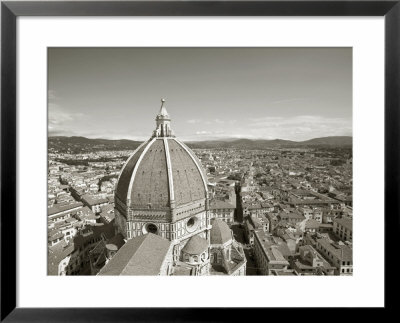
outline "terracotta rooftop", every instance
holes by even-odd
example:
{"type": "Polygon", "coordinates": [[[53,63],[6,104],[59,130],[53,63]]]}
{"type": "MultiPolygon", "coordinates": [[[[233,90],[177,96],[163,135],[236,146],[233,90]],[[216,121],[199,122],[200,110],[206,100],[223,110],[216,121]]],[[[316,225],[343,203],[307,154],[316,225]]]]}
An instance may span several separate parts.
{"type": "Polygon", "coordinates": [[[212,219],[211,222],[212,227],[210,231],[210,240],[211,244],[223,244],[227,242],[232,240],[232,232],[228,225],[224,222],[224,221],[216,219],[212,219]]]}
{"type": "Polygon", "coordinates": [[[213,200],[211,201],[210,202],[210,209],[235,209],[235,206],[228,202],[220,200],[213,200]]]}
{"type": "Polygon", "coordinates": [[[48,208],[48,215],[53,215],[58,213],[65,212],[71,210],[75,208],[78,208],[83,206],[83,203],[81,202],[78,202],[63,206],[58,206],[56,205],[52,207],[48,208]]]}
{"type": "Polygon", "coordinates": [[[154,138],[146,143],[133,153],[126,163],[121,173],[117,186],[116,195],[120,200],[126,204],[129,199],[132,207],[146,207],[151,205],[151,208],[164,208],[169,207],[172,197],[175,201],[176,206],[182,205],[205,198],[206,194],[207,180],[201,165],[194,153],[186,146],[181,142],[174,138],[154,138]],[[171,166],[170,171],[167,165],[171,166]]]}
{"type": "Polygon", "coordinates": [[[305,225],[305,228],[308,229],[318,229],[320,227],[320,223],[314,219],[308,219],[305,225]]]}
{"type": "Polygon", "coordinates": [[[193,236],[192,236],[183,248],[182,251],[191,255],[198,255],[202,253],[208,249],[209,245],[207,240],[197,235],[193,236]]]}
{"type": "Polygon", "coordinates": [[[332,243],[330,243],[327,239],[323,238],[319,239],[317,239],[317,243],[318,243],[328,251],[332,254],[336,256],[340,261],[352,261],[352,250],[349,246],[345,245],[339,245],[332,243]]]}
{"type": "Polygon", "coordinates": [[[168,240],[152,233],[147,234],[128,240],[115,255],[100,271],[98,275],[158,275],[164,260],[170,247],[171,242],[168,240]]]}
{"type": "Polygon", "coordinates": [[[61,261],[62,260],[69,255],[74,251],[74,244],[69,244],[64,241],[61,241],[61,242],[53,246],[48,248],[48,265],[47,269],[48,271],[48,275],[58,275],[58,267],[61,261]]]}
{"type": "Polygon", "coordinates": [[[340,225],[351,231],[352,230],[352,226],[353,222],[352,219],[348,218],[337,218],[332,221],[339,223],[338,224],[340,225]]]}

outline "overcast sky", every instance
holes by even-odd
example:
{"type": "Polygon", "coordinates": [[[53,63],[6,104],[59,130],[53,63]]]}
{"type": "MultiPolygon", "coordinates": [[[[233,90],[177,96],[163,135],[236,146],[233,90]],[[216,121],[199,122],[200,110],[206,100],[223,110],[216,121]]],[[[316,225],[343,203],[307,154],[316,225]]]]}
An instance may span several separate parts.
{"type": "Polygon", "coordinates": [[[251,138],[302,140],[325,136],[352,135],[352,48],[51,48],[48,52],[49,135],[82,136],[94,138],[146,140],[155,128],[155,117],[159,110],[161,98],[166,98],[166,107],[172,119],[172,127],[177,137],[183,140],[200,140],[224,138],[251,138]]]}

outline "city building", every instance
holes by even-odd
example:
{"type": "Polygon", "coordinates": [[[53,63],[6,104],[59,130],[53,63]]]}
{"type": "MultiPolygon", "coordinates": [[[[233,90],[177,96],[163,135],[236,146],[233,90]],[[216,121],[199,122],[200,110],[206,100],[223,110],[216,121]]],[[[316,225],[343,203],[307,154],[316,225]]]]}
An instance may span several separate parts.
{"type": "Polygon", "coordinates": [[[219,219],[227,223],[228,224],[232,224],[234,221],[235,206],[230,203],[229,202],[215,199],[210,202],[210,214],[211,218],[214,218],[219,219]]]}
{"type": "Polygon", "coordinates": [[[67,241],[64,240],[48,248],[48,275],[88,275],[92,274],[92,260],[90,254],[97,244],[108,241],[115,236],[113,225],[87,225],[77,231],[73,238],[67,241]]]}
{"type": "Polygon", "coordinates": [[[84,205],[88,206],[94,213],[100,213],[101,211],[101,207],[106,205],[109,203],[108,199],[105,198],[100,196],[100,197],[93,195],[86,194],[81,197],[81,199],[84,205]]]}
{"type": "Polygon", "coordinates": [[[292,268],[296,271],[297,274],[302,275],[333,275],[336,267],[332,267],[311,245],[307,245],[299,247],[299,256],[292,259],[291,264],[292,268]]]}
{"type": "Polygon", "coordinates": [[[271,275],[273,270],[275,272],[283,272],[288,269],[289,263],[281,252],[279,247],[271,242],[266,233],[260,230],[256,230],[254,233],[254,253],[259,272],[262,275],[271,275]]]}
{"type": "Polygon", "coordinates": [[[331,265],[335,267],[335,275],[352,275],[353,271],[353,263],[352,250],[348,245],[332,242],[325,238],[321,238],[316,240],[316,250],[320,252],[331,265]]]}
{"type": "Polygon", "coordinates": [[[246,239],[249,244],[253,246],[254,244],[254,234],[255,230],[261,230],[265,232],[269,232],[269,221],[264,215],[261,219],[255,216],[256,215],[252,215],[250,216],[246,216],[244,223],[244,232],[246,239]]]}
{"type": "Polygon", "coordinates": [[[305,220],[305,216],[296,211],[283,211],[278,214],[278,218],[281,222],[283,221],[289,224],[295,225],[305,220]]]}
{"type": "Polygon", "coordinates": [[[78,210],[82,208],[83,204],[80,202],[75,202],[68,205],[63,206],[59,206],[55,205],[52,207],[48,208],[48,220],[52,222],[56,222],[63,221],[71,217],[78,210]]]}
{"type": "Polygon", "coordinates": [[[346,241],[352,242],[352,219],[350,218],[335,218],[333,221],[333,231],[341,240],[346,241]]]}

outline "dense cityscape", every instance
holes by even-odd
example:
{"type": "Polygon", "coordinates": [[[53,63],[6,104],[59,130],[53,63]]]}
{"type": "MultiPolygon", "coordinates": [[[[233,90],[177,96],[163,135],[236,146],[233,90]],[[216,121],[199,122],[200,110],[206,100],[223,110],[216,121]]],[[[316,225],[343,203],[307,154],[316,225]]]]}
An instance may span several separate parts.
{"type": "Polygon", "coordinates": [[[48,275],[143,275],[353,275],[352,245],[352,147],[348,145],[275,145],[267,147],[232,148],[232,143],[213,147],[199,143],[187,143],[188,148],[175,139],[169,127],[169,116],[163,106],[157,116],[157,127],[150,142],[144,146],[139,142],[125,142],[123,147],[84,138],[49,137],[48,154],[48,275]],[[166,172],[176,187],[179,173],[174,167],[178,165],[185,174],[193,167],[203,168],[206,197],[203,204],[193,197],[201,188],[201,176],[197,175],[200,188],[190,186],[191,203],[178,205],[179,196],[185,201],[185,189],[173,196],[170,179],[166,184],[168,202],[162,207],[155,207],[155,201],[163,202],[162,181],[147,192],[147,187],[140,189],[139,176],[145,176],[148,168],[138,170],[137,164],[151,164],[152,180],[157,167],[148,155],[158,150],[162,152],[163,144],[166,151],[166,172]],[[133,201],[121,199],[124,181],[135,187],[125,188],[133,201]],[[140,156],[128,177],[124,175],[135,156],[135,149],[140,156]],[[146,202],[134,204],[134,194],[139,201],[146,193],[146,202]],[[187,154],[194,161],[192,166],[184,159],[187,154]]]}

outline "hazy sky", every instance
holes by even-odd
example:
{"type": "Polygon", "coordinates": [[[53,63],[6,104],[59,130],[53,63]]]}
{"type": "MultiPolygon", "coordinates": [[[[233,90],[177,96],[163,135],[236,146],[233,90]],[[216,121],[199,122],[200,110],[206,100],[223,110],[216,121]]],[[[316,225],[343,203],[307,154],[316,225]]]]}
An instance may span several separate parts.
{"type": "Polygon", "coordinates": [[[183,140],[199,140],[236,137],[241,138],[252,138],[302,140],[325,136],[352,135],[352,48],[52,48],[48,50],[49,96],[49,135],[84,136],[92,138],[125,139],[143,140],[149,138],[155,126],[155,117],[159,110],[161,98],[166,98],[166,107],[172,119],[172,127],[177,137],[183,140]]]}

